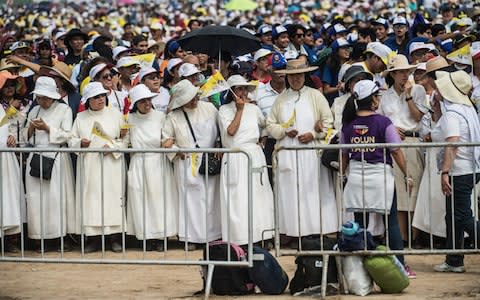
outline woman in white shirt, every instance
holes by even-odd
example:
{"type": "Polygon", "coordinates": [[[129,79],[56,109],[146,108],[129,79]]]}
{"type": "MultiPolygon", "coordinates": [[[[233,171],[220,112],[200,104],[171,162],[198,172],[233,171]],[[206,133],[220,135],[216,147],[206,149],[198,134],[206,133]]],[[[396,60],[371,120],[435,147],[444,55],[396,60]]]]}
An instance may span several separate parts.
{"type": "MultiPolygon", "coordinates": [[[[446,198],[446,214],[445,218],[447,231],[447,249],[464,249],[464,232],[468,234],[471,240],[476,240],[480,243],[480,225],[473,215],[471,207],[471,197],[473,188],[480,179],[480,147],[445,147],[440,153],[438,167],[441,172],[441,185],[442,191],[446,198]]],[[[478,142],[480,138],[480,124],[477,114],[469,97],[472,86],[471,78],[465,71],[458,71],[451,73],[436,71],[437,79],[435,83],[440,96],[435,98],[436,105],[434,107],[436,115],[440,116],[436,127],[432,130],[432,140],[436,142],[465,143],[478,142]]],[[[460,273],[465,272],[463,255],[446,255],[445,262],[433,268],[438,272],[451,272],[460,273]]]]}

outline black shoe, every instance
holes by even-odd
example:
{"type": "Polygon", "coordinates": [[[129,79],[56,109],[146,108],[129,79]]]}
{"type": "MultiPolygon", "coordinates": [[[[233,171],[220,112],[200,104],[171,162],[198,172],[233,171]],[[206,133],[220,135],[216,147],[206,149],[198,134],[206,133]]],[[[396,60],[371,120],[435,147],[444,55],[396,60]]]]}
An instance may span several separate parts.
{"type": "MultiPolygon", "coordinates": [[[[70,243],[64,242],[63,247],[63,252],[71,252],[72,250],[72,245],[71,247],[70,243]]],[[[58,245],[57,252],[62,252],[61,245],[58,245]]]]}
{"type": "Polygon", "coordinates": [[[157,241],[155,248],[156,251],[160,252],[164,252],[164,245],[163,241],[157,241]]]}
{"type": "Polygon", "coordinates": [[[123,251],[122,244],[115,240],[111,242],[111,250],[116,253],[119,253],[123,251]]]}
{"type": "Polygon", "coordinates": [[[14,253],[19,253],[20,251],[21,250],[17,247],[18,246],[12,243],[5,243],[5,252],[14,253]]]}
{"type": "Polygon", "coordinates": [[[84,253],[92,253],[98,251],[100,248],[99,243],[96,241],[90,241],[89,243],[88,241],[84,248],[84,253]]]}

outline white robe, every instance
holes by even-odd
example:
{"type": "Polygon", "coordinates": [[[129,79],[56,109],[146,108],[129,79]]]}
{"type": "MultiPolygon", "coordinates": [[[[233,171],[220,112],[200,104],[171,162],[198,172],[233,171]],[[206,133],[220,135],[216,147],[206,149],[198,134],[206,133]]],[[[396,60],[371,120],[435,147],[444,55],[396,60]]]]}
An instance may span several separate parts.
{"type": "MultiPolygon", "coordinates": [[[[71,159],[69,153],[61,153],[57,154],[52,152],[45,153],[44,151],[43,155],[55,159],[50,180],[42,180],[38,178],[30,176],[30,163],[33,153],[28,156],[25,178],[28,220],[28,236],[33,239],[51,239],[64,236],[68,233],[74,233],[75,227],[75,208],[74,177],[71,159]]],[[[42,118],[46,124],[50,127],[50,134],[42,130],[35,130],[35,134],[28,139],[28,132],[29,122],[23,130],[24,139],[26,140],[36,148],[57,148],[65,145],[70,137],[72,125],[72,112],[69,106],[63,103],[54,102],[51,107],[46,110],[42,108],[38,105],[31,110],[28,116],[29,119],[42,118]]]]}
{"type": "MultiPolygon", "coordinates": [[[[77,162],[76,193],[76,234],[83,233],[88,236],[102,235],[102,231],[107,235],[122,232],[124,222],[123,198],[124,182],[122,176],[125,172],[121,154],[106,154],[101,160],[101,153],[87,153],[79,155],[77,162]],[[103,225],[102,222],[102,180],[103,182],[103,225]],[[102,163],[103,165],[103,180],[101,175],[102,163]]],[[[120,128],[123,123],[123,116],[119,111],[113,108],[106,107],[100,111],[87,110],[78,114],[72,129],[72,137],[69,142],[70,148],[80,148],[82,137],[91,140],[90,148],[101,150],[105,144],[112,148],[126,148],[125,139],[120,139],[120,128]],[[101,124],[105,133],[111,141],[108,141],[92,134],[92,128],[95,121],[101,124]]]]}
{"type": "MultiPolygon", "coordinates": [[[[18,160],[13,152],[4,152],[0,154],[0,162],[1,166],[0,170],[1,174],[0,183],[0,213],[4,213],[0,217],[0,238],[4,232],[6,236],[19,233],[21,231],[22,221],[25,217],[25,201],[22,182],[18,160]]],[[[7,148],[6,144],[9,134],[9,124],[6,124],[0,127],[0,148],[7,148]]],[[[4,117],[5,112],[2,106],[0,104],[0,120],[4,117]]]]}
{"type": "MultiPolygon", "coordinates": [[[[174,181],[172,164],[165,155],[152,153],[139,154],[132,154],[128,174],[128,198],[127,221],[127,232],[135,236],[139,239],[161,239],[165,237],[177,235],[178,229],[178,199],[177,188],[174,181]]],[[[145,115],[138,113],[129,114],[129,122],[132,126],[129,136],[132,149],[155,149],[161,147],[161,137],[165,120],[165,114],[157,111],[152,111],[145,115]]]]}
{"type": "MultiPolygon", "coordinates": [[[[174,170],[179,196],[179,240],[186,241],[197,243],[203,243],[221,238],[221,224],[220,207],[218,186],[219,182],[219,176],[209,176],[207,182],[205,176],[198,173],[202,153],[198,153],[197,164],[193,163],[192,155],[188,154],[185,159],[174,158],[176,154],[168,155],[174,163],[174,170]]],[[[203,148],[214,147],[218,137],[217,118],[218,112],[212,103],[199,101],[196,109],[185,109],[192,125],[199,146],[203,148]]],[[[174,148],[195,148],[195,144],[183,113],[181,109],[176,109],[168,114],[164,133],[166,138],[175,138],[174,148]]]]}
{"type": "MultiPolygon", "coordinates": [[[[295,151],[283,150],[278,153],[278,158],[276,176],[278,176],[277,187],[279,221],[280,233],[296,237],[322,233],[327,234],[339,231],[337,206],[334,191],[332,176],[330,171],[320,163],[320,157],[316,150],[305,150],[295,151]],[[298,167],[296,162],[298,157],[298,167]]],[[[314,131],[315,121],[321,120],[324,128],[331,128],[333,121],[333,117],[327,102],[322,94],[316,90],[304,86],[300,91],[302,96],[298,97],[298,92],[289,89],[282,93],[276,101],[268,118],[268,130],[277,141],[277,147],[284,146],[314,146],[318,143],[321,136],[314,131]],[[292,138],[286,136],[286,132],[296,128],[300,135],[310,131],[316,139],[307,144],[300,144],[298,137],[292,138]],[[287,124],[296,111],[293,124],[287,124]]]]}
{"type": "MultiPolygon", "coordinates": [[[[219,125],[223,147],[228,148],[238,148],[250,154],[252,161],[252,168],[261,168],[261,173],[252,171],[252,193],[253,243],[272,237],[273,231],[267,231],[262,238],[263,230],[274,230],[273,193],[268,178],[265,156],[261,148],[257,143],[260,137],[259,127],[265,128],[265,120],[260,110],[256,105],[250,104],[245,105],[238,130],[234,136],[228,135],[227,129],[235,117],[236,111],[235,102],[221,106],[219,113],[219,125]]],[[[222,239],[242,245],[248,243],[248,159],[243,153],[223,155],[220,185],[220,195],[222,214],[222,239]]]]}

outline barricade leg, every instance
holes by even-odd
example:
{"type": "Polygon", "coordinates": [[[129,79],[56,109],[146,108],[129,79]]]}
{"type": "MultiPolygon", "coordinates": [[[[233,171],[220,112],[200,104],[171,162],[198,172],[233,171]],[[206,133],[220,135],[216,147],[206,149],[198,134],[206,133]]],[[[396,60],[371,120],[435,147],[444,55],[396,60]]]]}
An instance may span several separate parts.
{"type": "Polygon", "coordinates": [[[213,273],[215,265],[213,264],[209,264],[208,266],[207,279],[205,287],[205,299],[208,299],[210,294],[211,285],[213,276],[213,273]]]}
{"type": "Polygon", "coordinates": [[[321,298],[324,299],[326,298],[326,293],[328,281],[327,282],[328,272],[328,266],[329,256],[328,254],[324,254],[322,259],[323,261],[322,275],[321,292],[321,298]]]}

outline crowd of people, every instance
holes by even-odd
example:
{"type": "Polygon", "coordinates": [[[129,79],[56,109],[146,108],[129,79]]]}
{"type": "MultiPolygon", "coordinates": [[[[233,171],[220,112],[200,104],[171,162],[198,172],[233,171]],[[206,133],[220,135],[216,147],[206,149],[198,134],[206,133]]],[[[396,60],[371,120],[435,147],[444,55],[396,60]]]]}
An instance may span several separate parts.
{"type": "MultiPolygon", "coordinates": [[[[58,148],[62,147],[98,149],[94,154],[43,153],[43,167],[53,161],[50,173],[37,176],[39,155],[32,152],[24,162],[12,152],[2,152],[2,226],[6,251],[17,252],[21,223],[27,223],[30,240],[57,239],[68,234],[88,236],[85,253],[101,249],[101,235],[107,235],[112,251],[122,251],[120,235],[124,231],[140,240],[146,240],[148,249],[164,250],[164,238],[176,236],[192,250],[206,242],[221,239],[241,244],[248,244],[248,183],[252,175],[253,242],[272,239],[274,224],[274,187],[277,191],[279,230],[289,245],[289,238],[337,233],[343,221],[356,219],[374,235],[388,237],[390,249],[399,250],[416,242],[420,230],[446,239],[445,249],[463,249],[465,232],[471,241],[480,240],[480,228],[472,212],[477,203],[471,192],[480,178],[480,155],[478,147],[409,148],[347,149],[320,165],[322,153],[316,150],[282,151],[272,160],[275,147],[315,146],[336,141],[345,144],[442,142],[480,142],[480,125],[477,111],[480,107],[480,9],[466,2],[441,4],[436,1],[379,2],[345,1],[300,4],[264,1],[252,13],[227,12],[219,2],[213,1],[195,4],[179,2],[138,6],[112,7],[103,3],[85,3],[71,7],[4,7],[0,48],[0,139],[2,147],[58,148]],[[210,24],[235,27],[259,38],[258,50],[238,57],[224,51],[219,58],[191,49],[182,49],[181,36],[210,24]],[[219,175],[198,172],[204,158],[201,153],[132,154],[127,161],[121,153],[102,153],[100,149],[125,149],[238,148],[250,154],[253,173],[248,173],[246,157],[241,154],[214,155],[222,161],[219,175]],[[203,97],[205,83],[218,74],[226,80],[226,90],[203,97]]],[[[462,255],[448,255],[444,263],[434,267],[439,272],[465,272],[462,255]]],[[[416,273],[406,265],[410,277],[416,273]]]]}

